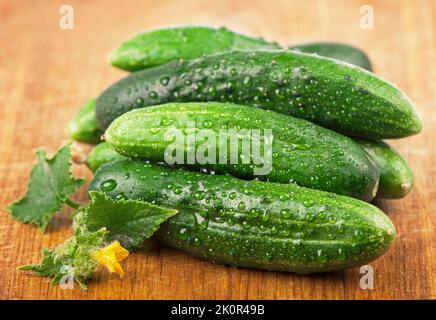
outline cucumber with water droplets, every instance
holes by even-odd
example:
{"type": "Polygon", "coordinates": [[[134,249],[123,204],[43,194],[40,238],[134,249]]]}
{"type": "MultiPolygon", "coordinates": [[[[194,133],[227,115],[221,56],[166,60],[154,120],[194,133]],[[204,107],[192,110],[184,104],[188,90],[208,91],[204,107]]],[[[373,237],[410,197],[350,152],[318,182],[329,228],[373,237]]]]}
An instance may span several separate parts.
{"type": "Polygon", "coordinates": [[[75,115],[73,119],[68,126],[68,131],[70,138],[76,141],[94,144],[99,142],[101,137],[102,133],[98,126],[95,114],[96,102],[96,98],[91,99],[82,107],[79,110],[75,115]]]}
{"type": "Polygon", "coordinates": [[[215,28],[201,27],[185,26],[183,27],[161,29],[140,33],[121,44],[121,46],[112,52],[109,57],[110,63],[119,68],[130,71],[135,71],[158,65],[164,64],[173,60],[197,58],[206,55],[220,53],[235,50],[280,49],[278,44],[266,42],[262,39],[254,38],[242,35],[231,31],[225,28],[213,29],[215,28]]]}
{"type": "Polygon", "coordinates": [[[236,266],[302,273],[309,273],[333,271],[366,264],[384,253],[392,243],[395,237],[395,229],[388,217],[376,207],[358,200],[330,193],[304,188],[291,184],[286,185],[256,181],[246,181],[228,176],[216,176],[169,168],[163,166],[131,160],[125,160],[110,163],[99,167],[88,189],[103,192],[116,199],[125,198],[138,199],[178,209],[179,213],[162,224],[156,235],[157,239],[170,246],[178,248],[195,256],[212,261],[236,266]]]}
{"type": "Polygon", "coordinates": [[[379,185],[377,193],[377,197],[384,198],[403,198],[410,192],[413,186],[413,180],[414,182],[413,174],[407,162],[404,158],[385,142],[379,141],[358,140],[359,143],[365,148],[377,165],[379,167],[380,175],[379,185]]]}
{"type": "MultiPolygon", "coordinates": [[[[113,53],[114,64],[122,67],[126,64],[122,62],[128,60],[132,63],[138,66],[137,69],[143,69],[148,67],[165,63],[175,59],[185,58],[189,55],[191,58],[195,56],[189,46],[185,49],[180,46],[182,38],[173,38],[171,42],[165,41],[167,35],[163,39],[155,37],[153,30],[152,42],[148,40],[149,34],[140,34],[129,40],[113,53]],[[175,53],[171,55],[159,56],[152,55],[148,52],[154,51],[156,46],[166,53],[171,52],[175,53]],[[144,54],[147,58],[139,59],[144,54]]],[[[361,67],[371,71],[371,63],[365,53],[358,49],[352,46],[340,43],[318,42],[314,42],[290,47],[291,50],[296,50],[307,53],[315,53],[327,57],[344,61],[361,67]]],[[[102,133],[98,128],[95,118],[95,99],[91,99],[89,103],[79,110],[69,127],[70,135],[73,140],[89,143],[95,143],[101,141],[100,137],[102,133]]],[[[158,32],[171,34],[175,33],[180,34],[186,29],[183,27],[175,29],[167,29],[161,30],[158,32]]],[[[265,44],[261,40],[256,39],[260,45],[260,49],[265,48],[265,44]]],[[[201,41],[208,41],[214,38],[207,37],[201,41]]],[[[248,49],[253,49],[252,41],[248,47],[248,49]]],[[[202,48],[197,46],[191,42],[192,46],[199,49],[202,48]]],[[[211,49],[208,53],[217,53],[211,49]]],[[[203,52],[197,52],[199,58],[203,52]]],[[[208,29],[202,27],[199,29],[208,29]]]]}
{"type": "Polygon", "coordinates": [[[126,159],[126,157],[116,152],[114,148],[110,146],[107,142],[102,142],[92,149],[87,157],[86,161],[86,165],[94,172],[102,165],[113,161],[117,161],[126,159]]]}
{"type": "Polygon", "coordinates": [[[290,50],[294,50],[305,53],[313,53],[330,58],[335,59],[349,63],[358,66],[367,70],[372,71],[371,63],[367,55],[361,50],[353,46],[341,43],[327,42],[314,42],[312,43],[301,44],[289,47],[290,50]]]}
{"type": "MultiPolygon", "coordinates": [[[[370,155],[372,160],[376,163],[379,169],[380,177],[376,197],[383,198],[403,198],[410,192],[413,186],[413,174],[406,160],[397,152],[385,142],[377,141],[355,140],[365,148],[370,155]]],[[[94,172],[102,165],[113,161],[122,160],[126,158],[117,152],[107,142],[103,142],[95,147],[88,156],[87,164],[94,172]]]]}
{"type": "Polygon", "coordinates": [[[176,144],[183,156],[177,163],[193,169],[205,168],[220,173],[227,173],[245,179],[257,178],[261,180],[284,183],[294,182],[301,186],[328,191],[370,201],[375,195],[378,183],[378,170],[364,149],[351,139],[332,131],[316,125],[308,121],[265,110],[227,103],[210,102],[208,103],[174,103],[134,110],[121,116],[114,121],[105,132],[105,139],[117,152],[128,157],[142,158],[160,162],[166,161],[166,153],[174,154],[176,144]],[[240,141],[233,143],[237,149],[232,159],[231,140],[236,137],[240,141]],[[244,150],[242,141],[246,141],[248,147],[244,150]],[[169,134],[178,135],[176,141],[169,134]],[[189,162],[188,152],[193,156],[189,162]],[[191,143],[190,136],[196,140],[191,143]]]}
{"type": "MultiPolygon", "coordinates": [[[[376,197],[383,198],[401,198],[406,196],[411,190],[413,186],[413,173],[410,168],[405,159],[391,147],[386,143],[379,141],[355,140],[365,148],[370,155],[372,160],[376,163],[379,169],[380,177],[376,197]]],[[[103,142],[95,147],[88,156],[87,164],[94,172],[102,165],[114,161],[122,160],[127,158],[116,152],[107,142],[103,142]]]]}
{"type": "Polygon", "coordinates": [[[97,101],[96,115],[101,128],[106,128],[116,118],[122,114],[133,109],[170,102],[214,101],[235,103],[268,109],[293,116],[307,119],[320,125],[348,135],[370,138],[398,138],[418,133],[422,125],[412,103],[400,90],[365,70],[331,59],[318,56],[289,51],[285,52],[239,52],[235,51],[192,60],[176,61],[160,66],[136,72],[117,82],[101,94],[97,101]]]}
{"type": "MultiPolygon", "coordinates": [[[[173,60],[198,58],[204,55],[211,55],[236,50],[279,50],[284,48],[275,43],[268,42],[262,39],[242,35],[225,28],[218,29],[199,26],[182,26],[178,27],[159,29],[140,33],[124,42],[110,54],[109,60],[113,66],[130,71],[136,71],[167,63],[173,60]]],[[[313,53],[347,62],[361,67],[371,71],[371,64],[366,54],[357,48],[346,44],[327,42],[313,42],[292,46],[288,49],[309,53],[313,53]]]]}

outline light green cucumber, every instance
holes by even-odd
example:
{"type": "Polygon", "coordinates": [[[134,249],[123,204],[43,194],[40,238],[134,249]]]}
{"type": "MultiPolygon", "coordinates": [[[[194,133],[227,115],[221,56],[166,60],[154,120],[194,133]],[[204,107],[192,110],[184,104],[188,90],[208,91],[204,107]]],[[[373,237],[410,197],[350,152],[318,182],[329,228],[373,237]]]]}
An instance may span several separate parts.
{"type": "Polygon", "coordinates": [[[406,160],[402,156],[386,143],[382,141],[378,141],[358,140],[358,141],[367,151],[378,166],[380,171],[380,176],[379,185],[377,193],[377,197],[384,198],[403,198],[412,190],[414,179],[413,174],[406,160]]]}
{"type": "MultiPolygon", "coordinates": [[[[379,184],[376,197],[383,198],[400,198],[404,197],[409,193],[413,186],[413,174],[407,162],[404,158],[385,142],[377,141],[355,140],[366,149],[379,168],[380,175],[379,184]]],[[[103,142],[95,147],[88,156],[87,164],[94,173],[101,165],[114,161],[121,160],[126,158],[115,151],[107,142],[103,142]]]]}
{"type": "Polygon", "coordinates": [[[86,163],[89,168],[94,172],[102,165],[109,162],[127,159],[117,152],[106,142],[102,142],[93,148],[86,159],[86,163]]]}
{"type": "Polygon", "coordinates": [[[369,71],[372,71],[371,63],[367,55],[361,50],[357,48],[347,44],[330,42],[314,42],[312,43],[300,44],[288,48],[292,50],[296,50],[300,52],[308,53],[312,53],[346,62],[360,67],[365,69],[369,71]]]}
{"type": "Polygon", "coordinates": [[[159,162],[167,161],[165,153],[177,153],[173,148],[177,146],[183,155],[177,163],[193,169],[206,169],[221,173],[227,173],[245,179],[256,179],[284,183],[294,182],[302,186],[343,194],[369,201],[375,196],[378,182],[378,170],[364,149],[351,139],[332,131],[316,125],[308,121],[261,109],[226,103],[210,102],[208,103],[176,103],[138,109],[125,114],[115,120],[105,132],[105,139],[118,152],[128,157],[142,158],[159,162]],[[234,137],[240,140],[233,144],[238,147],[231,162],[231,142],[234,137]],[[189,132],[195,132],[195,142],[189,143],[189,132]],[[249,146],[246,153],[242,148],[244,138],[249,146]],[[251,152],[257,145],[259,152],[251,152]],[[172,134],[176,135],[176,140],[170,139],[172,134]],[[199,135],[210,133],[211,137],[199,135]],[[190,162],[188,154],[193,155],[190,162]],[[223,137],[220,141],[220,133],[223,137]]]}
{"type": "Polygon", "coordinates": [[[96,102],[96,98],[91,99],[82,107],[79,110],[75,115],[73,119],[68,126],[68,131],[70,138],[76,141],[94,144],[99,142],[102,132],[98,127],[96,118],[95,114],[96,102]]]}
{"type": "MultiPolygon", "coordinates": [[[[198,58],[202,56],[221,53],[234,50],[276,50],[284,49],[275,43],[268,42],[262,39],[245,36],[224,28],[217,29],[199,26],[182,26],[173,28],[158,29],[140,33],[124,42],[110,54],[109,60],[112,65],[128,71],[136,71],[167,63],[173,60],[198,58]]],[[[371,70],[371,64],[365,53],[354,47],[346,44],[327,42],[313,42],[289,47],[290,50],[297,50],[301,52],[313,53],[340,60],[371,70]]]]}
{"type": "Polygon", "coordinates": [[[267,42],[262,39],[254,38],[235,33],[225,28],[213,29],[215,28],[186,26],[184,27],[161,29],[141,33],[126,41],[118,48],[111,53],[109,59],[110,63],[119,68],[130,71],[135,71],[163,64],[173,60],[184,59],[190,59],[200,57],[204,55],[220,53],[235,50],[266,49],[281,49],[277,44],[267,42]]]}

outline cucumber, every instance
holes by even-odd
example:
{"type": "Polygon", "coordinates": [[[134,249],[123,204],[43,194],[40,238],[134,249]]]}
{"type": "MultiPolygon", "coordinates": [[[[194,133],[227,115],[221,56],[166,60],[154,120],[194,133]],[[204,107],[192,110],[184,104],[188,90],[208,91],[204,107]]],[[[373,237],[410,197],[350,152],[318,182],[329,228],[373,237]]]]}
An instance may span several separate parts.
{"type": "Polygon", "coordinates": [[[364,149],[352,140],[335,132],[318,126],[308,121],[265,110],[227,103],[211,102],[207,103],[175,103],[133,110],[117,118],[105,132],[105,139],[117,152],[128,157],[142,158],[160,162],[165,161],[165,151],[179,143],[184,156],[178,163],[196,169],[204,168],[219,173],[228,173],[234,176],[246,179],[257,178],[261,180],[284,183],[294,182],[302,186],[347,195],[369,201],[375,196],[378,183],[378,170],[364,149]],[[234,153],[237,157],[231,162],[230,154],[231,128],[239,135],[238,150],[234,153]],[[192,161],[188,165],[188,139],[189,132],[199,135],[194,144],[189,143],[189,147],[195,146],[192,161]],[[264,143],[268,138],[264,129],[271,129],[273,138],[269,145],[270,157],[268,157],[264,143]],[[174,129],[179,130],[179,137],[176,141],[170,140],[167,134],[174,129]],[[201,133],[211,132],[212,138],[201,137],[198,130],[205,130],[201,133]],[[242,138],[246,139],[250,149],[242,150],[242,138]],[[251,151],[260,137],[259,153],[251,151]],[[210,156],[200,160],[198,155],[204,155],[204,150],[209,150],[210,156]],[[258,129],[259,136],[252,135],[250,130],[258,129]],[[223,161],[218,160],[224,150],[223,161]],[[220,132],[225,138],[219,140],[220,132]],[[226,143],[221,146],[220,141],[226,143]]]}
{"type": "Polygon", "coordinates": [[[94,172],[102,165],[109,162],[127,159],[117,152],[106,142],[102,142],[93,148],[89,154],[86,160],[86,164],[90,169],[90,170],[94,172]]]}
{"type": "MultiPolygon", "coordinates": [[[[129,71],[136,71],[164,64],[177,59],[189,59],[198,58],[204,55],[210,55],[235,50],[275,50],[282,49],[278,44],[269,42],[262,39],[245,36],[223,28],[216,29],[207,27],[182,26],[180,27],[160,29],[140,33],[123,43],[109,55],[109,61],[114,66],[129,71]]],[[[288,47],[292,50],[297,50],[301,52],[313,53],[347,62],[361,67],[371,71],[371,64],[367,56],[360,50],[347,44],[324,42],[315,42],[288,47]]]]}
{"type": "Polygon", "coordinates": [[[361,50],[350,45],[340,43],[326,42],[312,42],[314,43],[309,43],[297,45],[289,47],[290,50],[295,50],[300,52],[309,53],[314,53],[323,56],[342,61],[358,66],[367,70],[372,71],[371,63],[367,55],[361,50]]]}
{"type": "Polygon", "coordinates": [[[138,34],[124,43],[110,54],[109,59],[110,63],[119,68],[129,71],[135,71],[163,64],[178,59],[190,59],[200,57],[204,55],[220,53],[235,50],[280,49],[279,45],[274,43],[270,43],[260,39],[245,36],[231,31],[225,28],[213,29],[215,28],[186,26],[176,28],[160,29],[138,34]]]}
{"type": "Polygon", "coordinates": [[[176,61],[160,66],[136,72],[117,82],[101,94],[97,101],[96,116],[101,128],[106,128],[118,116],[135,108],[172,102],[211,101],[230,102],[259,107],[298,117],[307,119],[320,125],[348,135],[370,138],[398,138],[418,133],[421,129],[421,121],[409,99],[398,89],[363,69],[323,57],[295,52],[239,52],[235,51],[186,61],[176,61]]]}
{"type": "MultiPolygon", "coordinates": [[[[344,61],[361,67],[371,71],[371,64],[369,59],[364,52],[352,46],[340,43],[318,42],[314,42],[290,47],[290,49],[308,53],[315,53],[327,57],[344,61]]],[[[89,143],[96,143],[100,141],[100,137],[102,133],[97,127],[95,116],[95,100],[88,106],[87,104],[82,110],[78,112],[75,118],[70,124],[71,138],[74,140],[89,143]]],[[[115,56],[123,55],[125,60],[126,58],[134,59],[138,56],[137,51],[142,49],[144,51],[149,50],[150,42],[143,40],[148,37],[141,34],[128,41],[121,47],[114,52],[119,52],[115,56]],[[139,44],[137,39],[143,39],[139,44]],[[131,49],[125,49],[126,47],[131,49]]],[[[157,61],[153,59],[151,64],[157,65],[168,62],[166,59],[157,61]]],[[[177,47],[177,50],[181,50],[180,44],[174,38],[171,46],[177,47]]],[[[156,38],[153,46],[159,46],[168,45],[168,43],[160,43],[156,38]]],[[[180,51],[178,56],[172,59],[186,57],[185,51],[180,51]]],[[[119,62],[122,69],[124,64],[119,60],[114,58],[115,66],[119,62]]],[[[171,29],[165,29],[165,32],[174,33],[171,29]]],[[[151,65],[145,65],[141,65],[141,68],[146,68],[151,65]]],[[[134,64],[138,64],[142,61],[135,60],[134,64]]],[[[162,49],[167,53],[169,50],[162,49]]],[[[182,27],[180,32],[186,28],[182,27]]],[[[253,49],[254,47],[247,46],[253,49]]]]}
{"type": "Polygon", "coordinates": [[[379,187],[377,193],[377,197],[382,198],[403,198],[410,192],[413,186],[413,180],[414,182],[413,174],[407,162],[404,158],[385,142],[381,141],[377,141],[357,140],[367,151],[378,166],[380,173],[379,187]]]}
{"type": "Polygon", "coordinates": [[[143,200],[178,209],[179,213],[162,225],[156,235],[157,239],[168,245],[182,250],[195,256],[215,262],[237,266],[303,273],[310,273],[332,271],[362,265],[375,259],[387,250],[395,238],[395,229],[388,217],[376,207],[355,199],[326,192],[299,187],[293,184],[284,185],[258,181],[246,181],[228,176],[216,176],[169,168],[160,165],[131,160],[107,163],[99,168],[88,189],[103,192],[116,199],[126,198],[143,200]]]}
{"type": "Polygon", "coordinates": [[[101,140],[102,131],[99,129],[95,115],[96,102],[97,98],[93,98],[88,101],[83,107],[81,107],[74,117],[72,121],[69,123],[68,128],[69,137],[76,141],[88,143],[92,144],[97,143],[101,140]]]}
{"type": "MultiPolygon", "coordinates": [[[[413,174],[406,160],[391,147],[387,143],[379,141],[355,140],[365,148],[379,169],[380,177],[376,197],[381,198],[401,198],[406,196],[411,190],[413,186],[413,174]]],[[[94,173],[101,165],[111,162],[126,159],[126,157],[121,155],[114,150],[107,142],[103,142],[95,147],[88,156],[87,164],[94,173]]]]}

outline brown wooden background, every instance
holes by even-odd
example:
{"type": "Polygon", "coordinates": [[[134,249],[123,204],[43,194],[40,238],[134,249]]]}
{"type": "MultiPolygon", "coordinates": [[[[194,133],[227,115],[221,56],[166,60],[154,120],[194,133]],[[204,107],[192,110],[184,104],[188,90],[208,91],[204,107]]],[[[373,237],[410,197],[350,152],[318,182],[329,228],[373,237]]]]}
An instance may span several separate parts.
{"type": "MultiPolygon", "coordinates": [[[[197,260],[177,251],[164,248],[150,253],[134,253],[124,264],[126,275],[124,280],[104,274],[91,283],[87,292],[78,289],[66,290],[50,286],[50,280],[15,271],[16,266],[40,261],[42,246],[51,247],[63,241],[71,232],[68,210],[56,217],[45,235],[34,227],[16,222],[4,211],[0,211],[0,299],[132,299],[204,299],[256,299],[260,298],[301,299],[323,299],[436,298],[436,156],[435,140],[436,112],[436,1],[429,0],[279,1],[266,0],[172,1],[168,0],[130,1],[89,0],[85,1],[20,1],[0,0],[0,208],[25,193],[29,171],[35,160],[34,149],[43,145],[51,152],[55,151],[66,137],[66,125],[78,107],[125,74],[106,64],[107,54],[123,40],[143,29],[189,23],[216,26],[224,25],[239,31],[288,44],[317,40],[348,42],[364,49],[372,59],[376,72],[405,90],[415,102],[425,122],[423,134],[392,143],[408,158],[416,176],[416,187],[407,198],[399,201],[380,201],[376,203],[393,219],[399,233],[396,243],[386,255],[371,264],[375,272],[374,290],[359,289],[360,270],[354,269],[332,274],[309,276],[231,268],[197,260]],[[66,3],[73,5],[75,16],[75,30],[62,30],[59,26],[59,8],[66,3]],[[375,14],[375,27],[372,31],[359,28],[360,6],[371,3],[375,14]]],[[[86,168],[76,168],[77,175],[90,177],[86,168]]],[[[84,202],[87,196],[83,191],[77,199],[84,202]]]]}

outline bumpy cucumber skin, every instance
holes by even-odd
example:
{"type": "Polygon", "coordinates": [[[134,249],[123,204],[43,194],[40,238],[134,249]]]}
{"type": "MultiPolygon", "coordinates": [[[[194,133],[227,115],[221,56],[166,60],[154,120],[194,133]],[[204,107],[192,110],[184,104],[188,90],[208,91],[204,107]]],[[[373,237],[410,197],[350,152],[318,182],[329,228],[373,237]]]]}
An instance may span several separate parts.
{"type": "Polygon", "coordinates": [[[124,156],[115,151],[116,150],[106,142],[102,142],[93,148],[87,157],[86,161],[86,165],[89,167],[92,172],[94,172],[102,165],[110,162],[123,160],[128,158],[124,156]]]}
{"type": "Polygon", "coordinates": [[[92,98],[82,107],[79,110],[75,115],[73,119],[68,126],[68,131],[70,138],[76,141],[88,143],[92,144],[97,143],[101,140],[102,131],[98,128],[97,121],[95,114],[96,102],[97,98],[92,98]]]}
{"type": "Polygon", "coordinates": [[[386,251],[395,238],[395,229],[388,217],[376,207],[358,200],[330,193],[304,188],[291,184],[285,185],[256,181],[246,181],[228,176],[216,176],[169,168],[140,161],[125,160],[106,164],[99,168],[89,186],[89,190],[93,190],[103,192],[116,199],[124,198],[139,199],[178,209],[179,213],[162,225],[156,235],[160,241],[204,259],[237,266],[303,273],[310,273],[332,271],[361,265],[373,260],[386,251]]]}
{"type": "Polygon", "coordinates": [[[134,110],[123,115],[116,119],[105,132],[105,139],[118,152],[129,157],[142,158],[159,162],[165,160],[164,155],[168,146],[174,143],[165,136],[170,130],[177,129],[184,137],[185,163],[187,163],[186,151],[188,148],[186,134],[189,123],[194,123],[196,130],[208,129],[214,133],[216,138],[215,142],[202,139],[196,140],[195,151],[209,142],[212,149],[217,151],[213,164],[186,164],[195,169],[204,168],[246,179],[257,178],[261,180],[284,183],[294,182],[302,186],[352,196],[369,202],[375,195],[378,183],[378,170],[363,148],[352,140],[335,132],[318,126],[306,120],[287,116],[272,111],[225,103],[210,102],[208,103],[175,103],[134,110]],[[220,152],[219,133],[221,128],[240,130],[241,128],[250,130],[258,129],[260,134],[261,157],[264,155],[264,129],[271,129],[274,137],[272,143],[272,171],[265,175],[254,175],[253,164],[242,164],[241,145],[239,146],[238,164],[230,164],[228,144],[225,164],[217,163],[220,152]]]}
{"type": "MultiPolygon", "coordinates": [[[[149,40],[150,34],[140,34],[129,40],[113,53],[111,59],[115,66],[128,70],[131,63],[136,65],[135,70],[162,64],[178,58],[196,58],[195,54],[199,53],[199,57],[204,53],[200,52],[191,52],[189,45],[187,50],[180,46],[183,41],[183,32],[188,28],[183,27],[176,30],[167,29],[161,30],[157,33],[153,31],[152,41],[149,40]],[[156,45],[162,51],[164,50],[165,57],[153,55],[153,58],[146,52],[156,50],[156,45]],[[161,32],[167,35],[172,35],[177,34],[177,37],[171,37],[172,42],[168,44],[166,35],[163,43],[161,38],[155,36],[161,32]],[[176,52],[168,57],[168,52],[176,52]],[[150,47],[151,43],[155,46],[150,47]],[[138,58],[142,56],[146,57],[138,58]]],[[[372,71],[370,60],[364,52],[352,46],[340,43],[320,42],[314,42],[290,47],[291,50],[295,50],[307,53],[315,53],[327,57],[344,61],[372,71]]],[[[70,134],[71,138],[77,141],[89,143],[99,143],[102,132],[98,129],[95,117],[95,99],[93,99],[79,111],[69,126],[70,134]]],[[[243,49],[245,42],[248,49],[254,49],[257,42],[260,46],[259,49],[265,49],[265,42],[260,39],[255,39],[244,41],[248,38],[235,35],[238,41],[234,41],[233,46],[237,45],[238,48],[243,49]]],[[[199,27],[195,40],[202,34],[200,30],[208,36],[212,29],[199,27]]],[[[209,53],[217,53],[212,50],[209,45],[209,53]]],[[[271,43],[271,48],[278,47],[277,45],[271,43]]],[[[190,32],[194,32],[195,28],[189,28],[190,32]]],[[[230,31],[221,30],[222,34],[230,31]]],[[[203,47],[194,46],[198,49],[203,47]]],[[[215,38],[206,38],[210,40],[215,38]]]]}
{"type": "Polygon", "coordinates": [[[119,68],[129,71],[135,71],[163,64],[178,59],[188,59],[197,58],[202,56],[236,50],[263,50],[280,49],[278,44],[267,42],[263,39],[248,37],[231,31],[225,28],[213,29],[215,28],[186,26],[183,27],[153,30],[149,32],[140,33],[125,42],[110,54],[109,60],[111,64],[119,68]]]}
{"type": "Polygon", "coordinates": [[[379,187],[376,196],[379,198],[391,198],[396,199],[405,197],[412,189],[414,181],[413,173],[405,159],[389,145],[382,141],[357,140],[367,151],[379,167],[380,174],[379,187]]]}
{"type": "MultiPolygon", "coordinates": [[[[180,26],[182,27],[159,29],[140,33],[126,41],[111,53],[109,60],[112,65],[128,71],[136,71],[167,63],[173,60],[198,58],[204,55],[216,54],[234,50],[277,50],[282,48],[277,44],[268,42],[262,39],[245,36],[223,28],[218,29],[196,26],[180,26]]],[[[371,71],[371,63],[367,56],[360,50],[352,46],[340,43],[322,42],[314,42],[289,47],[290,50],[297,50],[301,52],[313,53],[350,63],[371,71]]]]}
{"type": "Polygon", "coordinates": [[[348,135],[372,138],[398,138],[418,133],[421,129],[421,121],[412,104],[404,94],[393,86],[361,68],[334,60],[318,56],[289,51],[265,52],[241,52],[236,51],[185,61],[176,61],[157,67],[136,72],[119,81],[110,87],[98,98],[96,112],[98,122],[102,128],[106,128],[118,116],[135,108],[172,102],[202,102],[209,101],[230,102],[263,108],[298,117],[307,119],[320,125],[348,135]]]}
{"type": "Polygon", "coordinates": [[[309,43],[297,45],[289,47],[290,50],[294,50],[306,53],[313,53],[330,58],[339,60],[358,66],[372,72],[372,66],[370,61],[367,55],[361,50],[357,48],[350,45],[340,43],[326,42],[312,42],[314,43],[309,43]]]}

